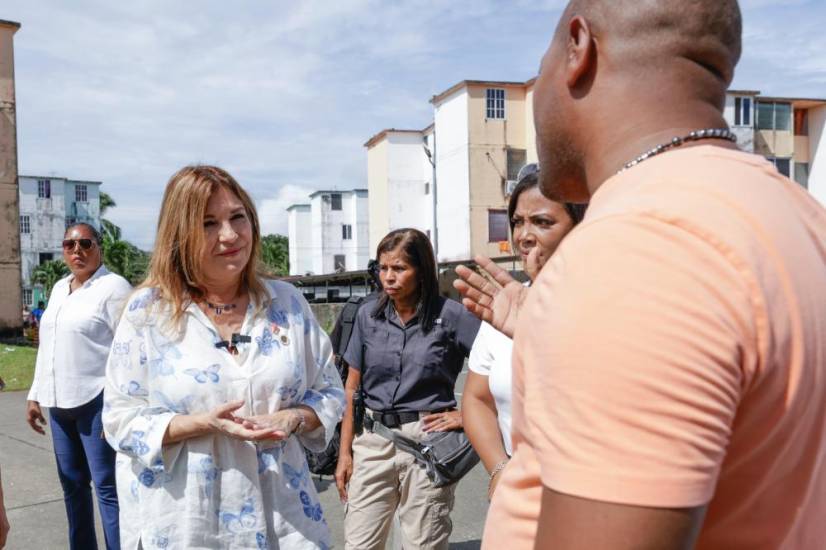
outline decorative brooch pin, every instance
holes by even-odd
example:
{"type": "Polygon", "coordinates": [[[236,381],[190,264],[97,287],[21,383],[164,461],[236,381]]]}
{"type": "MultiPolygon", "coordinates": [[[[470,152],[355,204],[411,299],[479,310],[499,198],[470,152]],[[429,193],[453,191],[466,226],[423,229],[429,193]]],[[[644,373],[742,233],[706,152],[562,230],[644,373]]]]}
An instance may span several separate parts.
{"type": "Polygon", "coordinates": [[[271,326],[273,336],[277,338],[282,345],[287,346],[290,344],[290,340],[285,330],[285,333],[281,333],[281,328],[276,323],[272,323],[271,326]]]}

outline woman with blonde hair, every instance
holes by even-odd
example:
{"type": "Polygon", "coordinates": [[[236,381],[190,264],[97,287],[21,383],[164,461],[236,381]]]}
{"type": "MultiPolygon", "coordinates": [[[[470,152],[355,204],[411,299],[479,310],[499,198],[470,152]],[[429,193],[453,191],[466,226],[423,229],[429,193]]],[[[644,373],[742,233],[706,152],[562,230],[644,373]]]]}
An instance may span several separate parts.
{"type": "Polygon", "coordinates": [[[107,439],[118,452],[117,475],[121,499],[121,540],[124,548],[329,548],[329,534],[302,449],[323,450],[343,412],[343,389],[332,359],[330,343],[301,294],[287,283],[264,280],[258,273],[260,242],[258,217],[250,197],[226,171],[212,166],[189,166],[176,173],[167,184],[161,208],[155,248],[147,281],[129,300],[114,340],[108,364],[103,421],[107,439]]]}

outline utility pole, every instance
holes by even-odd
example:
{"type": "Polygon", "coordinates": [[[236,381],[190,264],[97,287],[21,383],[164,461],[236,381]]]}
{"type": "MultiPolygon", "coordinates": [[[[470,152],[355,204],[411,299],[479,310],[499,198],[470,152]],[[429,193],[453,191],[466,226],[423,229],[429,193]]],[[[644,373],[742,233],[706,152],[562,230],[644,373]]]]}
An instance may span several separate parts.
{"type": "Polygon", "coordinates": [[[427,136],[423,138],[424,142],[423,147],[426,155],[432,167],[432,180],[431,185],[432,207],[432,212],[433,226],[431,238],[433,246],[436,263],[436,269],[438,274],[439,256],[437,210],[437,192],[436,139],[435,125],[432,135],[432,150],[427,147],[427,136]]]}

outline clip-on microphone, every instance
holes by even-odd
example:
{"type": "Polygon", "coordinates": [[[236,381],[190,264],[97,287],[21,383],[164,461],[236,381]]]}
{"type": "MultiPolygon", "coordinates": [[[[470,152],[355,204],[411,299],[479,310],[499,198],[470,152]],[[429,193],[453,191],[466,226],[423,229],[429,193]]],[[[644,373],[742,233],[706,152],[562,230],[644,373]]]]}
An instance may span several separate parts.
{"type": "Polygon", "coordinates": [[[249,335],[242,335],[238,333],[232,333],[230,341],[223,340],[216,343],[215,347],[219,349],[224,348],[233,355],[238,353],[237,345],[241,343],[250,343],[252,340],[249,335]]]}

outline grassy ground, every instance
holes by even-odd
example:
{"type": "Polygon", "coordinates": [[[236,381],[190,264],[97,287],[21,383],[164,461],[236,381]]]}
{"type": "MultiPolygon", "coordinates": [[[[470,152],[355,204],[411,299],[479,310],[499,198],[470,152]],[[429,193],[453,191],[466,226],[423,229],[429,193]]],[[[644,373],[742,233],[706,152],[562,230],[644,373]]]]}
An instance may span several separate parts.
{"type": "Polygon", "coordinates": [[[28,390],[32,382],[37,349],[33,347],[26,347],[6,345],[0,345],[0,374],[6,385],[5,391],[28,390]]]}

